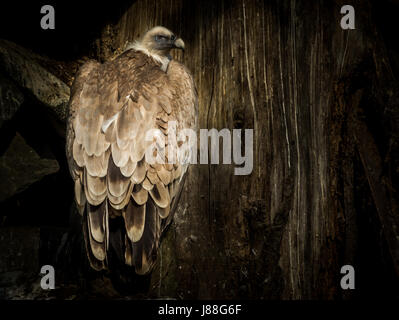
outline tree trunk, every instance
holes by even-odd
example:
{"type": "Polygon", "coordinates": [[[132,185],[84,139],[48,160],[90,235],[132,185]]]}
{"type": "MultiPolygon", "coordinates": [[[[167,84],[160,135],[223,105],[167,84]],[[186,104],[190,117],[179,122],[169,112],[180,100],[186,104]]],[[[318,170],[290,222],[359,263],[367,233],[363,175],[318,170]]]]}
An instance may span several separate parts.
{"type": "Polygon", "coordinates": [[[378,214],[388,245],[395,269],[398,275],[397,210],[390,202],[394,197],[387,195],[388,187],[380,181],[381,157],[369,144],[367,124],[358,126],[354,111],[362,108],[362,96],[351,102],[356,89],[369,87],[373,81],[381,81],[381,87],[389,84],[389,65],[380,66],[386,56],[373,20],[371,4],[353,3],[356,14],[356,30],[343,30],[340,26],[342,1],[321,1],[314,3],[292,1],[209,1],[198,3],[179,1],[137,1],[123,14],[117,23],[106,25],[99,43],[100,58],[108,60],[113,52],[112,48],[122,48],[126,41],[138,38],[153,25],[165,25],[181,35],[188,45],[184,57],[177,56],[193,73],[199,96],[200,128],[254,128],[254,169],[250,176],[234,176],[234,165],[196,165],[192,166],[173,226],[163,243],[158,266],[153,275],[152,293],[156,296],[170,296],[186,298],[277,298],[294,299],[335,298],[343,293],[339,285],[341,265],[350,264],[356,266],[356,215],[364,214],[355,207],[355,197],[361,198],[366,195],[355,193],[353,161],[367,169],[361,175],[366,177],[378,214]],[[370,73],[362,80],[355,78],[359,72],[370,73]],[[378,172],[367,173],[377,167],[378,172]]]}

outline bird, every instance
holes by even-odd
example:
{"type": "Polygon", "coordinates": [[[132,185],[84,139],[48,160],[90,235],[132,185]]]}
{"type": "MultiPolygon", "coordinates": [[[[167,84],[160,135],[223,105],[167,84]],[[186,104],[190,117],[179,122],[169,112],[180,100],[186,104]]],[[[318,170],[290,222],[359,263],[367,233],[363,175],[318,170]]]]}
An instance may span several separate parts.
{"type": "Polygon", "coordinates": [[[96,270],[108,270],[113,258],[119,263],[132,267],[137,275],[149,274],[154,267],[161,238],[173,218],[187,173],[188,164],[168,161],[151,163],[146,159],[145,154],[151,142],[146,140],[145,133],[152,129],[158,129],[166,141],[164,147],[156,150],[168,160],[168,150],[172,145],[168,138],[169,123],[175,122],[177,130],[187,128],[196,130],[198,119],[198,97],[192,74],[184,65],[171,57],[171,49],[185,50],[184,41],[165,27],[156,26],[145,33],[141,39],[129,44],[123,52],[114,59],[101,63],[95,60],[86,61],[78,70],[71,88],[66,139],[66,155],[71,176],[74,182],[75,206],[82,217],[82,229],[88,259],[92,268],[96,270]]]}

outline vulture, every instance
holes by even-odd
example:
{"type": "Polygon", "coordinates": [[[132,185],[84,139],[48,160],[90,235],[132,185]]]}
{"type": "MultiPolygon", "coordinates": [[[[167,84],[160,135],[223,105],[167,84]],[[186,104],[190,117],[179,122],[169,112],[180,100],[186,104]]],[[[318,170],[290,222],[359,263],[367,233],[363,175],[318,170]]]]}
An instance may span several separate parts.
{"type": "Polygon", "coordinates": [[[170,53],[172,49],[184,49],[184,42],[168,29],[158,26],[150,30],[139,40],[127,46],[126,50],[113,60],[102,63],[92,60],[87,61],[78,71],[71,89],[67,127],[66,152],[70,173],[74,182],[75,201],[79,212],[82,216],[82,228],[88,259],[92,268],[96,270],[109,269],[111,259],[116,259],[119,263],[133,267],[136,273],[141,275],[150,273],[155,263],[161,236],[171,221],[181,192],[188,163],[168,161],[169,149],[173,147],[168,135],[170,123],[175,123],[176,130],[187,128],[196,130],[197,122],[198,99],[192,75],[184,65],[172,59],[170,53]],[[146,138],[146,132],[158,128],[166,142],[153,152],[165,155],[165,161],[146,161],[145,152],[154,142],[146,138]]]}

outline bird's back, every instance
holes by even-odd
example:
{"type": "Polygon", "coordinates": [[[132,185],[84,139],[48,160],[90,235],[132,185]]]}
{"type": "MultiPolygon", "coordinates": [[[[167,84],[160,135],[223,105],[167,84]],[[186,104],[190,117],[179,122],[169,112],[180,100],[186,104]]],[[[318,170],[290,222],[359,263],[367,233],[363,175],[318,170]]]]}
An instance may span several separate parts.
{"type": "Polygon", "coordinates": [[[143,53],[133,50],[128,50],[114,60],[101,64],[91,60],[81,67],[71,90],[70,111],[67,128],[67,156],[71,174],[75,182],[75,196],[77,205],[83,217],[83,230],[85,237],[88,256],[91,264],[97,270],[107,268],[109,256],[114,256],[128,265],[134,266],[138,274],[149,273],[154,263],[162,231],[171,220],[181,188],[186,167],[178,163],[161,163],[149,164],[145,158],[145,153],[154,141],[146,141],[146,134],[152,129],[158,129],[166,142],[165,148],[157,150],[161,154],[167,154],[167,150],[172,146],[168,138],[168,131],[171,121],[177,124],[177,129],[196,127],[196,113],[197,99],[193,81],[188,71],[179,62],[171,61],[166,73],[160,69],[159,63],[143,53]]]}

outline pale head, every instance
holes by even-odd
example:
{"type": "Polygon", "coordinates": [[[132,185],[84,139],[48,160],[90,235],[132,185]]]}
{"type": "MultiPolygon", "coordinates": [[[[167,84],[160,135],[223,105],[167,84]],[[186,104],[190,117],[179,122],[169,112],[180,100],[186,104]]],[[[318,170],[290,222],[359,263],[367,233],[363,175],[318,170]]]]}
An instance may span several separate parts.
{"type": "Polygon", "coordinates": [[[160,26],[156,26],[148,31],[143,37],[140,42],[141,45],[151,53],[156,54],[162,56],[168,56],[171,49],[180,49],[184,50],[184,44],[183,40],[179,38],[171,31],[164,27],[160,26]]]}

